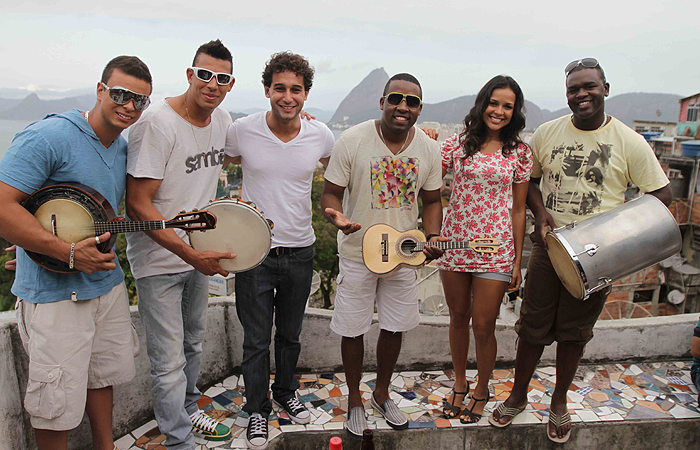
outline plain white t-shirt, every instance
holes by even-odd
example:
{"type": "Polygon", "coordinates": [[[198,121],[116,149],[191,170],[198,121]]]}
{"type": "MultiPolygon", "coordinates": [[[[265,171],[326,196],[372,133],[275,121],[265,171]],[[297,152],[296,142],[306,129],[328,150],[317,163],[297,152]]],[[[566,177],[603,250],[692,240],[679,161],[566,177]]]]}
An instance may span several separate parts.
{"type": "Polygon", "coordinates": [[[299,134],[289,142],[283,142],[273,134],[266,122],[266,110],[237,120],[230,125],[227,133],[225,150],[227,155],[234,157],[241,156],[243,179],[241,196],[243,200],[254,202],[259,210],[274,223],[272,242],[272,247],[303,247],[313,244],[315,237],[312,226],[311,192],[313,173],[320,158],[329,157],[334,145],[334,136],[328,127],[320,121],[302,119],[299,134]]]}
{"type": "MultiPolygon", "coordinates": [[[[207,127],[196,127],[177,114],[165,99],[151,106],[131,129],[129,136],[129,145],[127,161],[127,173],[136,178],[147,178],[163,180],[152,204],[168,221],[180,212],[204,207],[214,198],[225,155],[224,150],[226,131],[231,121],[230,114],[221,108],[216,108],[207,127]]],[[[143,233],[127,233],[127,255],[133,275],[137,279],[148,276],[184,272],[194,268],[143,233]]],[[[189,238],[183,230],[175,229],[176,233],[189,245],[189,238]]]]}

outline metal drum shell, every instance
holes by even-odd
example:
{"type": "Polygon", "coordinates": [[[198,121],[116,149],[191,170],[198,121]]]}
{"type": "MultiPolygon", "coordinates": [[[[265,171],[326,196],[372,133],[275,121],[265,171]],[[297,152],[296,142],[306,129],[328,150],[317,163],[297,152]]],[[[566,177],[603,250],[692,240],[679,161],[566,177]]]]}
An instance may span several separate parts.
{"type": "Polygon", "coordinates": [[[211,211],[217,218],[217,225],[215,229],[203,231],[194,231],[189,234],[190,243],[193,248],[199,251],[211,250],[219,252],[231,252],[237,254],[236,258],[219,260],[221,267],[232,274],[252,269],[262,263],[270,251],[272,240],[272,233],[270,224],[261,212],[251,204],[237,199],[223,199],[214,201],[198,209],[211,211]]]}
{"type": "Polygon", "coordinates": [[[585,299],[592,293],[605,287],[622,278],[652,265],[680,251],[682,244],[682,238],[677,222],[666,206],[655,196],[647,194],[613,209],[577,223],[570,224],[547,233],[546,238],[550,259],[559,278],[570,293],[576,298],[585,299]],[[598,246],[593,255],[585,252],[589,243],[598,246]]]}

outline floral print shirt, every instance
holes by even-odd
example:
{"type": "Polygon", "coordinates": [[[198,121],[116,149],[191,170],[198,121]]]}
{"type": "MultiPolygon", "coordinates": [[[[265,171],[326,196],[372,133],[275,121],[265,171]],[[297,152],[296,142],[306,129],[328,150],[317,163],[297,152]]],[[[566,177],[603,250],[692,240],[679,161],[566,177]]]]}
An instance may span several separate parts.
{"type": "Polygon", "coordinates": [[[443,169],[452,169],[454,176],[453,188],[442,229],[442,235],[452,241],[467,241],[483,237],[496,238],[500,245],[497,253],[493,254],[477,252],[471,249],[449,250],[437,261],[439,269],[464,272],[512,272],[515,256],[509,201],[513,184],[528,182],[532,168],[532,152],[527,145],[521,144],[507,156],[499,150],[491,154],[477,153],[464,161],[464,150],[457,133],[447,139],[441,148],[442,164],[443,169]]]}

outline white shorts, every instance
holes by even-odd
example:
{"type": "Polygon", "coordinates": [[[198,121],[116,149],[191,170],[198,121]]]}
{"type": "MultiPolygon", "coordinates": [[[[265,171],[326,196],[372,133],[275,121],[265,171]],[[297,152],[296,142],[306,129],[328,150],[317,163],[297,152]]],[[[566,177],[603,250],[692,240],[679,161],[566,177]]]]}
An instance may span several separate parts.
{"type": "Polygon", "coordinates": [[[417,282],[417,270],[402,268],[389,276],[379,277],[368,270],[364,264],[339,257],[339,270],[333,315],[330,326],[331,330],[344,337],[354,337],[362,335],[369,331],[373,318],[375,297],[380,328],[392,332],[404,332],[414,328],[420,323],[417,282]]]}
{"type": "Polygon", "coordinates": [[[32,303],[18,299],[17,306],[17,320],[24,347],[29,356],[28,380],[24,403],[34,428],[59,431],[70,430],[79,425],[85,412],[87,389],[97,389],[127,382],[135,377],[134,352],[138,342],[135,331],[131,323],[128,298],[123,281],[106,294],[92,299],[79,301],[65,300],[49,303],[32,303]]]}

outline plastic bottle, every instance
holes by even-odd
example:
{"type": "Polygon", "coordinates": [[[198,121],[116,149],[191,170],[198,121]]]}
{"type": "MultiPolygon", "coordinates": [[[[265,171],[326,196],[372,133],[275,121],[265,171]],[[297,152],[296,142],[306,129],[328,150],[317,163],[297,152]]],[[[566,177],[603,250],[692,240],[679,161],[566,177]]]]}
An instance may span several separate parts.
{"type": "Polygon", "coordinates": [[[363,432],[363,438],[361,448],[361,450],[375,450],[375,446],[373,440],[373,433],[371,429],[365,429],[363,432]]]}
{"type": "Polygon", "coordinates": [[[330,439],[329,446],[329,450],[342,450],[343,447],[342,440],[340,437],[335,436],[330,439]]]}

